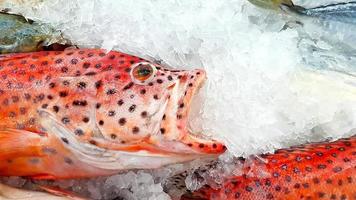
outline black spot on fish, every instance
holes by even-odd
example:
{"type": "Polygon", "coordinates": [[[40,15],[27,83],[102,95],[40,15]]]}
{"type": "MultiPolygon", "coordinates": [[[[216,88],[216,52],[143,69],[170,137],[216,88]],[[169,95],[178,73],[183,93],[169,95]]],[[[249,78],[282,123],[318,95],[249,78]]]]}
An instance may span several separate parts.
{"type": "Polygon", "coordinates": [[[75,100],[71,103],[75,106],[86,106],[88,104],[86,100],[75,100]]]}
{"type": "Polygon", "coordinates": [[[54,107],[53,105],[53,111],[57,113],[59,112],[59,107],[55,105],[54,107]]]}
{"type": "Polygon", "coordinates": [[[130,106],[128,110],[128,111],[132,113],[133,112],[135,111],[136,107],[136,105],[134,104],[130,106]]]}
{"type": "Polygon", "coordinates": [[[116,90],[114,89],[110,89],[105,93],[108,95],[112,95],[116,93],[116,90]]]}
{"type": "Polygon", "coordinates": [[[121,118],[119,119],[119,123],[121,126],[125,125],[126,121],[126,119],[125,118],[121,118]]]}
{"type": "Polygon", "coordinates": [[[244,189],[248,192],[250,192],[254,189],[252,187],[248,186],[244,189]]]}
{"type": "Polygon", "coordinates": [[[62,120],[61,120],[63,124],[68,124],[70,121],[70,119],[66,117],[63,117],[62,120]]]}
{"type": "Polygon", "coordinates": [[[72,158],[71,160],[69,157],[64,157],[65,164],[66,163],[71,165],[72,164],[73,164],[72,158]]]}
{"type": "Polygon", "coordinates": [[[102,80],[98,80],[100,81],[95,82],[95,86],[97,89],[101,87],[103,83],[102,84],[102,80]]]}
{"type": "Polygon", "coordinates": [[[102,106],[101,105],[100,103],[96,103],[96,109],[98,109],[102,106]]]}
{"type": "Polygon", "coordinates": [[[77,129],[73,132],[77,135],[80,136],[84,135],[84,134],[83,130],[79,129],[77,129]]]}
{"type": "Polygon", "coordinates": [[[56,59],[55,62],[57,64],[62,63],[63,59],[59,58],[60,59],[56,59]]]}
{"type": "Polygon", "coordinates": [[[273,178],[274,176],[275,178],[280,176],[278,172],[274,172],[273,174],[273,178]]]}
{"type": "Polygon", "coordinates": [[[93,76],[97,74],[96,72],[88,72],[83,75],[89,76],[93,76]]]}
{"type": "Polygon", "coordinates": [[[61,139],[64,143],[69,144],[69,142],[67,138],[62,137],[61,139]]]}
{"type": "Polygon", "coordinates": [[[135,83],[131,82],[127,84],[123,89],[123,90],[127,90],[131,88],[134,84],[135,83]]]}
{"type": "Polygon", "coordinates": [[[67,73],[68,71],[68,67],[62,67],[61,70],[62,73],[67,73]]]}
{"type": "Polygon", "coordinates": [[[84,64],[83,62],[83,68],[88,69],[90,67],[90,63],[85,62],[84,64]]]}
{"type": "Polygon", "coordinates": [[[112,110],[108,112],[108,116],[110,116],[110,117],[115,115],[116,114],[115,111],[112,110]]]}
{"type": "Polygon", "coordinates": [[[53,155],[56,154],[57,154],[57,153],[56,149],[50,148],[52,147],[43,147],[42,150],[44,153],[53,155]]]}
{"type": "Polygon", "coordinates": [[[101,120],[98,122],[100,126],[104,125],[104,121],[102,120],[101,120]]]}
{"type": "Polygon", "coordinates": [[[83,117],[82,121],[86,123],[89,122],[89,118],[87,117],[83,117]]]}
{"type": "Polygon", "coordinates": [[[120,101],[119,99],[117,103],[120,107],[121,106],[125,103],[124,102],[121,98],[120,101]]]}
{"type": "Polygon", "coordinates": [[[71,64],[75,64],[74,65],[78,63],[78,60],[76,59],[72,59],[71,62],[71,64]]]}
{"type": "Polygon", "coordinates": [[[146,118],[148,114],[146,113],[148,112],[144,111],[141,113],[141,117],[144,118],[146,118]]]}
{"type": "Polygon", "coordinates": [[[343,170],[342,169],[341,167],[334,167],[333,170],[336,174],[337,173],[343,170]]]}
{"type": "Polygon", "coordinates": [[[135,128],[134,126],[132,130],[133,134],[135,134],[139,133],[140,130],[139,127],[135,126],[135,128]]]}
{"type": "Polygon", "coordinates": [[[66,91],[60,91],[59,94],[60,97],[64,97],[68,96],[68,92],[66,91]]]}
{"type": "Polygon", "coordinates": [[[86,87],[86,83],[84,82],[79,82],[77,85],[78,88],[81,89],[85,89],[86,87]]]}
{"type": "Polygon", "coordinates": [[[317,169],[325,169],[326,167],[327,166],[323,164],[319,164],[317,167],[319,168],[317,169]]]}

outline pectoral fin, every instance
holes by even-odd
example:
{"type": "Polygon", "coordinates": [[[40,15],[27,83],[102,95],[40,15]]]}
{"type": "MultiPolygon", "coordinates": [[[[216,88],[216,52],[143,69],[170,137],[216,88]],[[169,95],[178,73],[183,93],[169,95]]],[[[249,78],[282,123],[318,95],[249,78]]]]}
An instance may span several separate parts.
{"type": "Polygon", "coordinates": [[[70,178],[91,177],[95,176],[113,174],[113,171],[100,170],[100,169],[89,166],[76,158],[77,157],[62,144],[66,143],[52,134],[40,134],[24,130],[10,129],[0,131],[0,176],[23,176],[35,179],[59,179],[70,178]]]}
{"type": "Polygon", "coordinates": [[[13,157],[23,157],[27,156],[30,157],[41,156],[42,152],[41,151],[41,147],[45,145],[47,141],[46,142],[46,137],[36,133],[23,130],[10,129],[0,131],[0,156],[1,160],[6,160],[10,161],[13,157]]]}

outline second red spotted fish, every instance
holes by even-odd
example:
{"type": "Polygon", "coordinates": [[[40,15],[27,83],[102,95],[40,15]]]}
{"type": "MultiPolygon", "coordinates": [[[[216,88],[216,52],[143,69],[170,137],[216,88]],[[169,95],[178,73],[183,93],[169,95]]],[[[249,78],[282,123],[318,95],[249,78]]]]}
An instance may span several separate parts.
{"type": "Polygon", "coordinates": [[[218,142],[193,135],[187,130],[187,118],[191,99],[206,78],[204,70],[174,70],[165,68],[136,57],[113,51],[106,53],[102,50],[87,49],[83,50],[71,50],[61,51],[11,54],[0,56],[0,176],[27,176],[39,179],[52,179],[86,177],[112,174],[123,169],[154,168],[169,164],[191,160],[200,157],[213,157],[225,151],[225,146],[218,142]]]}
{"type": "Polygon", "coordinates": [[[206,186],[195,192],[184,195],[182,199],[187,200],[192,199],[196,200],[213,199],[219,200],[224,199],[259,200],[273,199],[278,200],[298,200],[302,199],[307,200],[321,199],[342,200],[352,200],[356,199],[356,136],[351,137],[332,142],[325,142],[302,145],[288,149],[279,150],[273,154],[268,154],[262,155],[253,159],[239,159],[236,163],[236,168],[235,175],[229,176],[222,184],[220,189],[216,189],[206,186]]]}

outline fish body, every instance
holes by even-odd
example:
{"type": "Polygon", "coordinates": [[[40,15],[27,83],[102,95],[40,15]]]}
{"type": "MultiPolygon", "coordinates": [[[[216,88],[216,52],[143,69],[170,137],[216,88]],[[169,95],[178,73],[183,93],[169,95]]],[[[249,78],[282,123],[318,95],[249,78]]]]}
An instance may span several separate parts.
{"type": "Polygon", "coordinates": [[[53,51],[4,55],[0,57],[0,158],[5,162],[0,162],[0,176],[27,176],[39,179],[51,179],[85,177],[108,175],[125,169],[150,168],[157,168],[168,164],[186,161],[201,157],[214,157],[225,151],[225,146],[217,141],[199,137],[190,133],[187,127],[187,119],[190,103],[194,95],[206,78],[205,70],[174,70],[159,66],[137,57],[118,52],[93,49],[68,49],[64,51],[53,51]]]}
{"type": "Polygon", "coordinates": [[[356,2],[347,2],[343,3],[339,3],[326,5],[310,8],[304,8],[300,6],[291,5],[293,6],[286,5],[288,6],[290,11],[294,12],[301,15],[306,16],[317,18],[327,21],[336,21],[348,24],[356,24],[356,2]]]}
{"type": "Polygon", "coordinates": [[[273,154],[266,154],[250,159],[239,159],[236,163],[236,175],[227,177],[220,189],[216,189],[206,186],[191,194],[186,194],[182,199],[236,199],[251,200],[274,199],[288,200],[301,199],[356,199],[356,136],[332,142],[315,143],[293,147],[289,149],[282,149],[277,151],[273,154]]]}
{"type": "Polygon", "coordinates": [[[356,1],[347,1],[336,3],[332,3],[333,1],[302,1],[305,3],[295,1],[288,3],[284,3],[281,1],[270,0],[260,1],[269,6],[265,6],[262,4],[255,3],[255,0],[250,0],[251,3],[260,7],[279,11],[284,14],[281,15],[286,22],[280,30],[291,29],[295,29],[298,33],[298,48],[304,64],[309,67],[321,69],[328,69],[340,71],[346,71],[353,74],[356,71],[354,65],[356,57],[355,43],[356,39],[356,1]]]}
{"type": "Polygon", "coordinates": [[[0,53],[5,53],[26,52],[37,51],[42,49],[46,46],[50,45],[53,43],[63,43],[65,42],[60,33],[48,25],[43,24],[35,22],[28,20],[21,16],[3,13],[0,13],[0,53]]]}
{"type": "MultiPolygon", "coordinates": [[[[351,1],[347,2],[343,2],[331,4],[322,5],[315,7],[310,8],[306,8],[302,6],[294,4],[292,0],[248,0],[253,4],[260,7],[268,9],[279,10],[288,11],[286,12],[297,14],[300,16],[317,18],[322,20],[329,21],[336,21],[349,24],[356,24],[356,2],[351,1]]],[[[326,2],[320,2],[321,4],[326,2]]]]}

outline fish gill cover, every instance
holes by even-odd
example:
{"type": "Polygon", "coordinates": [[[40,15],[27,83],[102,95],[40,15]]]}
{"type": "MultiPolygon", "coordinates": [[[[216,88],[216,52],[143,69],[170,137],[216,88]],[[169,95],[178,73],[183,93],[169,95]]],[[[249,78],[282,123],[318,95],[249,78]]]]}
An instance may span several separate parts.
{"type": "MultiPolygon", "coordinates": [[[[340,26],[339,31],[330,33],[320,21],[301,18],[285,13],[259,9],[243,0],[181,1],[124,1],[48,0],[42,1],[3,1],[1,7],[9,8],[11,12],[20,13],[29,18],[50,23],[75,44],[81,47],[99,47],[118,50],[140,56],[152,60],[161,61],[170,66],[181,69],[203,68],[207,71],[208,79],[196,103],[200,105],[191,120],[191,128],[196,132],[213,135],[223,140],[232,154],[237,156],[255,154],[309,141],[321,140],[325,138],[337,138],[350,135],[356,125],[355,86],[353,59],[354,48],[345,41],[353,41],[349,31],[350,26],[340,26]]],[[[62,187],[84,192],[94,199],[108,199],[119,195],[131,199],[169,199],[160,183],[174,171],[184,171],[185,166],[178,165],[160,170],[132,172],[107,178],[99,178],[88,182],[76,181],[64,181],[59,183],[62,187]]],[[[191,175],[186,180],[191,189],[199,189],[191,175]]],[[[300,1],[312,7],[319,6],[313,1],[300,1]]],[[[8,178],[10,182],[28,183],[23,180],[8,178]]],[[[227,162],[232,158],[225,154],[221,159],[227,162]]]]}

